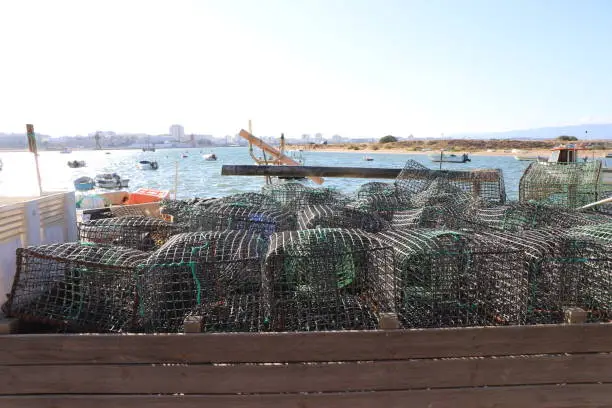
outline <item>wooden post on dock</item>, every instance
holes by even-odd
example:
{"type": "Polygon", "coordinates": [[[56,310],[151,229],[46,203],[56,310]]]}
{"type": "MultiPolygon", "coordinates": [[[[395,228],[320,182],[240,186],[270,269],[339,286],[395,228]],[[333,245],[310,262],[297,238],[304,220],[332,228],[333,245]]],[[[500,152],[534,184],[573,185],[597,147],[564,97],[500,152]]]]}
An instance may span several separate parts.
{"type": "Polygon", "coordinates": [[[27,136],[29,151],[34,154],[35,162],[37,177],[39,192],[40,197],[43,195],[41,179],[39,167],[37,148],[37,143],[35,135],[34,130],[33,124],[26,124],[27,136]]]}

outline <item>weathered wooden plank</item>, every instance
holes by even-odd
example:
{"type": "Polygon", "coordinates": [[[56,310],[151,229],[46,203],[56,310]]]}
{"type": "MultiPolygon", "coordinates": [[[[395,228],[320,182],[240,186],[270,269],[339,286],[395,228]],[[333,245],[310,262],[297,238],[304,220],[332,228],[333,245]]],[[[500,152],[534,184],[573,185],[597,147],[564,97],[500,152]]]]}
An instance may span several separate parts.
{"type": "MultiPolygon", "coordinates": [[[[221,175],[236,176],[268,176],[301,177],[317,176],[322,177],[363,178],[382,179],[395,179],[403,169],[395,168],[347,167],[305,166],[295,166],[233,165],[223,165],[221,171],[221,175]]],[[[477,169],[466,171],[432,170],[425,169],[423,170],[405,171],[402,178],[422,179],[438,175],[442,175],[452,181],[471,182],[498,182],[500,177],[499,171],[486,169],[477,169]]]]}
{"type": "Polygon", "coordinates": [[[612,324],[516,326],[480,328],[332,332],[286,333],[171,334],[147,335],[22,335],[0,336],[0,364],[141,363],[198,363],[334,361],[398,360],[412,358],[428,358],[505,355],[604,352],[612,352],[612,324]]]}
{"type": "Polygon", "coordinates": [[[421,389],[492,386],[612,382],[612,354],[588,354],[585,355],[447,359],[328,364],[248,365],[122,365],[4,366],[0,374],[0,394],[156,394],[160,393],[205,394],[326,392],[421,389]]]}
{"type": "Polygon", "coordinates": [[[0,405],[4,408],[195,408],[316,408],[363,408],[368,407],[403,408],[525,408],[612,408],[612,384],[586,384],[586,385],[499,387],[471,389],[469,388],[459,389],[395,391],[322,394],[301,395],[297,394],[257,395],[234,395],[216,396],[204,395],[182,396],[128,395],[54,396],[49,395],[0,397],[0,405]]]}

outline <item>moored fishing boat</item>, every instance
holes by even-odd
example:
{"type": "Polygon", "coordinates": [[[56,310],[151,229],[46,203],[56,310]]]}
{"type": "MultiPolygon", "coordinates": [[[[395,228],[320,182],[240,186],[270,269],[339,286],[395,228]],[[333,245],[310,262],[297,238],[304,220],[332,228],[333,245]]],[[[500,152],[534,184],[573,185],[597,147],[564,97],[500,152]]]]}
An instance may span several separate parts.
{"type": "Polygon", "coordinates": [[[140,161],[139,160],[137,167],[142,170],[157,170],[159,167],[157,161],[153,161],[144,160],[140,161]]]}
{"type": "Polygon", "coordinates": [[[429,156],[431,161],[434,162],[460,163],[470,162],[471,160],[466,152],[462,155],[450,154],[446,154],[442,152],[439,154],[430,154],[429,156]]]}
{"type": "Polygon", "coordinates": [[[78,178],[74,180],[74,186],[77,191],[86,191],[91,190],[93,189],[95,185],[95,180],[90,177],[84,176],[78,178]]]}
{"type": "Polygon", "coordinates": [[[209,161],[215,161],[217,160],[217,156],[213,153],[209,153],[211,154],[204,154],[203,156],[204,160],[209,161]]]}
{"type": "Polygon", "coordinates": [[[95,179],[95,183],[97,187],[102,188],[111,189],[128,188],[129,179],[125,179],[121,178],[118,174],[114,173],[104,173],[96,175],[95,179]]]}
{"type": "Polygon", "coordinates": [[[81,161],[74,160],[72,161],[68,161],[67,163],[68,167],[73,168],[77,168],[84,167],[86,166],[86,162],[81,160],[81,161]]]}

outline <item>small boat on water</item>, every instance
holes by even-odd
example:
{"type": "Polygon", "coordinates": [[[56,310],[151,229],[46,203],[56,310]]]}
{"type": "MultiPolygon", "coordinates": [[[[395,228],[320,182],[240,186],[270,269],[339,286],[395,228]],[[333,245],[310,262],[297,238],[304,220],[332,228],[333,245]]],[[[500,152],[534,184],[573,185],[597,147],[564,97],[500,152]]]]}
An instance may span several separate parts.
{"type": "Polygon", "coordinates": [[[62,154],[67,154],[72,153],[72,150],[70,148],[66,147],[65,147],[59,152],[62,154]]]}
{"type": "Polygon", "coordinates": [[[536,156],[514,156],[515,159],[519,161],[538,161],[540,157],[536,156]]]}
{"type": "Polygon", "coordinates": [[[68,161],[67,163],[69,168],[78,168],[87,166],[85,161],[80,161],[75,160],[71,161],[68,161]]]}
{"type": "Polygon", "coordinates": [[[93,189],[95,185],[95,180],[90,177],[84,176],[77,178],[74,182],[74,186],[76,190],[81,191],[86,191],[91,190],[93,189]]]}
{"type": "Polygon", "coordinates": [[[203,156],[204,160],[209,161],[215,161],[217,160],[217,156],[213,153],[209,153],[211,154],[204,154],[203,156]]]}
{"type": "Polygon", "coordinates": [[[364,156],[363,160],[366,161],[371,161],[375,160],[371,157],[366,155],[367,156],[364,156]]]}
{"type": "Polygon", "coordinates": [[[446,154],[441,152],[440,154],[433,154],[429,155],[432,162],[438,162],[459,163],[465,163],[471,161],[467,153],[460,155],[450,154],[446,154]]]}
{"type": "Polygon", "coordinates": [[[1,171],[3,167],[3,163],[1,159],[0,160],[0,171],[1,171]]]}
{"type": "Polygon", "coordinates": [[[139,169],[144,170],[157,170],[159,167],[157,161],[153,161],[143,160],[138,162],[138,167],[139,169]]]}
{"type": "Polygon", "coordinates": [[[183,153],[181,155],[182,158],[187,158],[188,156],[187,152],[183,153]]]}
{"type": "Polygon", "coordinates": [[[95,183],[97,187],[102,188],[111,189],[128,188],[129,179],[125,179],[121,178],[118,174],[114,173],[105,173],[96,175],[95,179],[95,183]]]}

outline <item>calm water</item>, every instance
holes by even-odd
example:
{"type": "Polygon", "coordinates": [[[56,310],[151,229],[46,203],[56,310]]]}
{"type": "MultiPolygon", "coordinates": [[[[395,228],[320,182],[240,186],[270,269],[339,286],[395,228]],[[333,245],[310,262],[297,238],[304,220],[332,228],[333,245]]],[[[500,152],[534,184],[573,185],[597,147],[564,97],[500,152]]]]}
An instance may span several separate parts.
{"type": "MultiPolygon", "coordinates": [[[[247,176],[221,176],[221,165],[226,164],[253,164],[246,147],[223,147],[212,149],[166,149],[153,152],[143,152],[139,150],[113,150],[109,155],[102,151],[76,151],[70,154],[62,154],[58,152],[41,152],[39,158],[43,190],[48,191],[74,189],[73,180],[81,176],[89,176],[93,178],[96,174],[114,172],[130,180],[128,189],[133,190],[142,187],[173,190],[175,182],[175,170],[178,162],[178,198],[201,197],[217,197],[247,191],[258,191],[264,183],[263,178],[247,176]],[[139,160],[156,160],[159,164],[159,171],[141,171],[135,166],[139,160]],[[88,167],[74,169],[67,167],[67,160],[85,160],[88,167]],[[201,156],[212,151],[219,157],[216,162],[205,161],[201,156]],[[181,158],[182,152],[188,152],[188,158],[181,158]]],[[[364,153],[354,152],[331,153],[327,152],[303,152],[307,165],[401,168],[408,159],[413,159],[432,169],[439,169],[439,163],[432,163],[426,155],[404,154],[371,154],[375,161],[367,162],[363,160],[364,153]]],[[[36,174],[33,155],[28,152],[0,152],[4,167],[0,174],[0,196],[20,196],[37,194],[36,174]]],[[[529,162],[520,162],[511,157],[474,156],[471,163],[461,164],[443,163],[443,169],[498,168],[503,170],[508,198],[517,198],[519,178],[529,162]]],[[[324,185],[337,188],[348,193],[353,192],[358,186],[371,180],[359,179],[327,178],[324,185]]]]}

